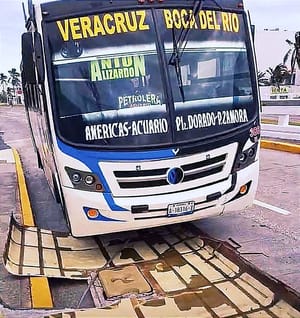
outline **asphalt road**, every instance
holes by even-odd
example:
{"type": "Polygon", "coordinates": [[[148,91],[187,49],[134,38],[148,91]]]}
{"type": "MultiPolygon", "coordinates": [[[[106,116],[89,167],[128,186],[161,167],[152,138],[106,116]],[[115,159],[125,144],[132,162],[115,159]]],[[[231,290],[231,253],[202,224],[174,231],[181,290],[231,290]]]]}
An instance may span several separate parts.
{"type": "MultiPolygon", "coordinates": [[[[263,270],[282,281],[296,290],[300,292],[300,274],[299,270],[300,256],[300,204],[299,193],[300,167],[299,155],[263,149],[261,155],[260,181],[256,198],[257,202],[252,208],[218,217],[201,220],[195,223],[201,230],[216,238],[224,240],[232,239],[241,246],[239,250],[245,258],[249,260],[263,270]]],[[[21,106],[12,108],[0,106],[0,149],[5,149],[8,145],[17,149],[21,157],[37,226],[53,230],[63,231],[67,230],[66,224],[62,221],[62,211],[52,197],[42,172],[37,166],[24,110],[21,106]]],[[[51,283],[57,298],[56,303],[63,307],[67,304],[71,306],[76,304],[78,297],[86,287],[73,282],[63,283],[54,279],[51,283]],[[71,293],[65,294],[66,289],[73,291],[71,293]]]]}

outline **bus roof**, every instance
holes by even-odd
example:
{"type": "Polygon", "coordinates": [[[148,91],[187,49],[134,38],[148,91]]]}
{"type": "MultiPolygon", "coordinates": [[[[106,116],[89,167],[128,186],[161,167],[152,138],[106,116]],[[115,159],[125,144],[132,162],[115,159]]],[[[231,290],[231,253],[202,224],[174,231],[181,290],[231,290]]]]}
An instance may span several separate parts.
{"type": "MultiPolygon", "coordinates": [[[[50,4],[57,3],[55,4],[64,3],[68,3],[72,2],[85,3],[86,5],[90,2],[97,3],[115,5],[124,5],[125,3],[131,5],[137,4],[143,6],[141,5],[154,4],[159,3],[163,5],[166,5],[174,3],[180,3],[184,5],[188,4],[192,4],[202,0],[187,0],[184,2],[181,0],[158,0],[154,1],[140,0],[28,0],[28,2],[32,2],[35,4],[43,4],[52,3],[50,4]]],[[[242,8],[244,0],[205,0],[205,5],[208,4],[208,5],[213,4],[217,6],[229,8],[242,8]]]]}
{"type": "Polygon", "coordinates": [[[115,10],[121,7],[134,7],[138,6],[139,8],[156,6],[156,8],[170,6],[178,7],[183,6],[194,6],[200,2],[203,1],[204,8],[206,7],[231,11],[231,10],[238,11],[244,11],[244,5],[243,0],[185,0],[186,1],[178,0],[28,0],[28,11],[29,20],[26,19],[25,25],[30,20],[32,21],[36,19],[36,14],[35,16],[33,6],[40,6],[42,13],[47,12],[44,16],[45,20],[51,20],[65,15],[72,16],[80,15],[82,13],[91,13],[100,10],[98,11],[109,8],[115,10]]]}

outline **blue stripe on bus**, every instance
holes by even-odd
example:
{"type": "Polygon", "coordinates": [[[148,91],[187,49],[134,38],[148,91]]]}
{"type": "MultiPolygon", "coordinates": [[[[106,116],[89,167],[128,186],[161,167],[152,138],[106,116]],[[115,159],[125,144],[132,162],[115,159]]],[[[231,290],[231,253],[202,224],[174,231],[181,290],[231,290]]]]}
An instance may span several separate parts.
{"type": "Polygon", "coordinates": [[[143,160],[166,159],[175,157],[175,155],[171,149],[161,150],[155,151],[133,152],[123,152],[99,151],[83,150],[77,149],[71,146],[67,145],[57,138],[57,143],[60,150],[64,153],[80,161],[86,165],[92,172],[97,173],[104,188],[104,197],[108,205],[112,211],[128,211],[128,209],[118,206],[115,202],[108,184],[98,164],[99,161],[109,161],[113,160],[117,161],[134,160],[143,160]]]}
{"type": "Polygon", "coordinates": [[[103,195],[107,203],[112,211],[128,211],[128,209],[123,208],[116,204],[112,195],[111,192],[104,192],[103,195]]]}
{"type": "Polygon", "coordinates": [[[140,160],[150,160],[165,159],[169,159],[175,157],[175,155],[172,149],[141,151],[103,151],[81,150],[65,144],[61,140],[57,139],[58,146],[63,152],[75,158],[83,158],[90,157],[95,160],[100,161],[109,161],[113,160],[117,161],[140,160]]]}

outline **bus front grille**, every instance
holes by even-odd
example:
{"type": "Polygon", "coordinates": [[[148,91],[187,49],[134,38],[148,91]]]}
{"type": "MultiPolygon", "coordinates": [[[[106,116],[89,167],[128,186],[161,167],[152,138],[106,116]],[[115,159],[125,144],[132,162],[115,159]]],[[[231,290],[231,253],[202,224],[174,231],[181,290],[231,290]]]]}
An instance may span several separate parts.
{"type": "Polygon", "coordinates": [[[110,189],[114,196],[119,197],[154,195],[184,191],[195,188],[199,188],[211,184],[216,183],[229,177],[237,149],[237,142],[229,145],[209,151],[188,156],[177,157],[158,160],[141,161],[109,162],[100,162],[99,165],[108,183],[110,189]],[[174,171],[175,177],[170,176],[174,171]]]}
{"type": "MultiPolygon", "coordinates": [[[[168,181],[167,175],[170,168],[166,168],[164,169],[157,169],[142,171],[114,171],[114,174],[117,180],[120,187],[124,189],[156,187],[171,185],[168,181]]],[[[183,178],[181,182],[183,183],[203,178],[221,172],[223,169],[225,164],[226,154],[210,159],[198,162],[191,163],[184,165],[180,167],[183,172],[183,178]]]]}

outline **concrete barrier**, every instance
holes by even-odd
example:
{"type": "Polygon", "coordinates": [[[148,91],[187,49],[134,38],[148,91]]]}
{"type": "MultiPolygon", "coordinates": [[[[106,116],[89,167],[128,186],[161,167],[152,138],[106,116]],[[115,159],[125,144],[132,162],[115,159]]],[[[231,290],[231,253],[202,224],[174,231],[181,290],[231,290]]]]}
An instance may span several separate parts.
{"type": "MultiPolygon", "coordinates": [[[[283,101],[281,105],[271,106],[262,106],[262,119],[266,115],[278,118],[278,124],[262,124],[262,137],[277,138],[287,140],[293,140],[300,141],[300,126],[294,125],[289,125],[291,116],[300,116],[300,100],[299,102],[299,106],[285,106],[283,101]]],[[[266,102],[262,102],[263,105],[266,102]]]]}

